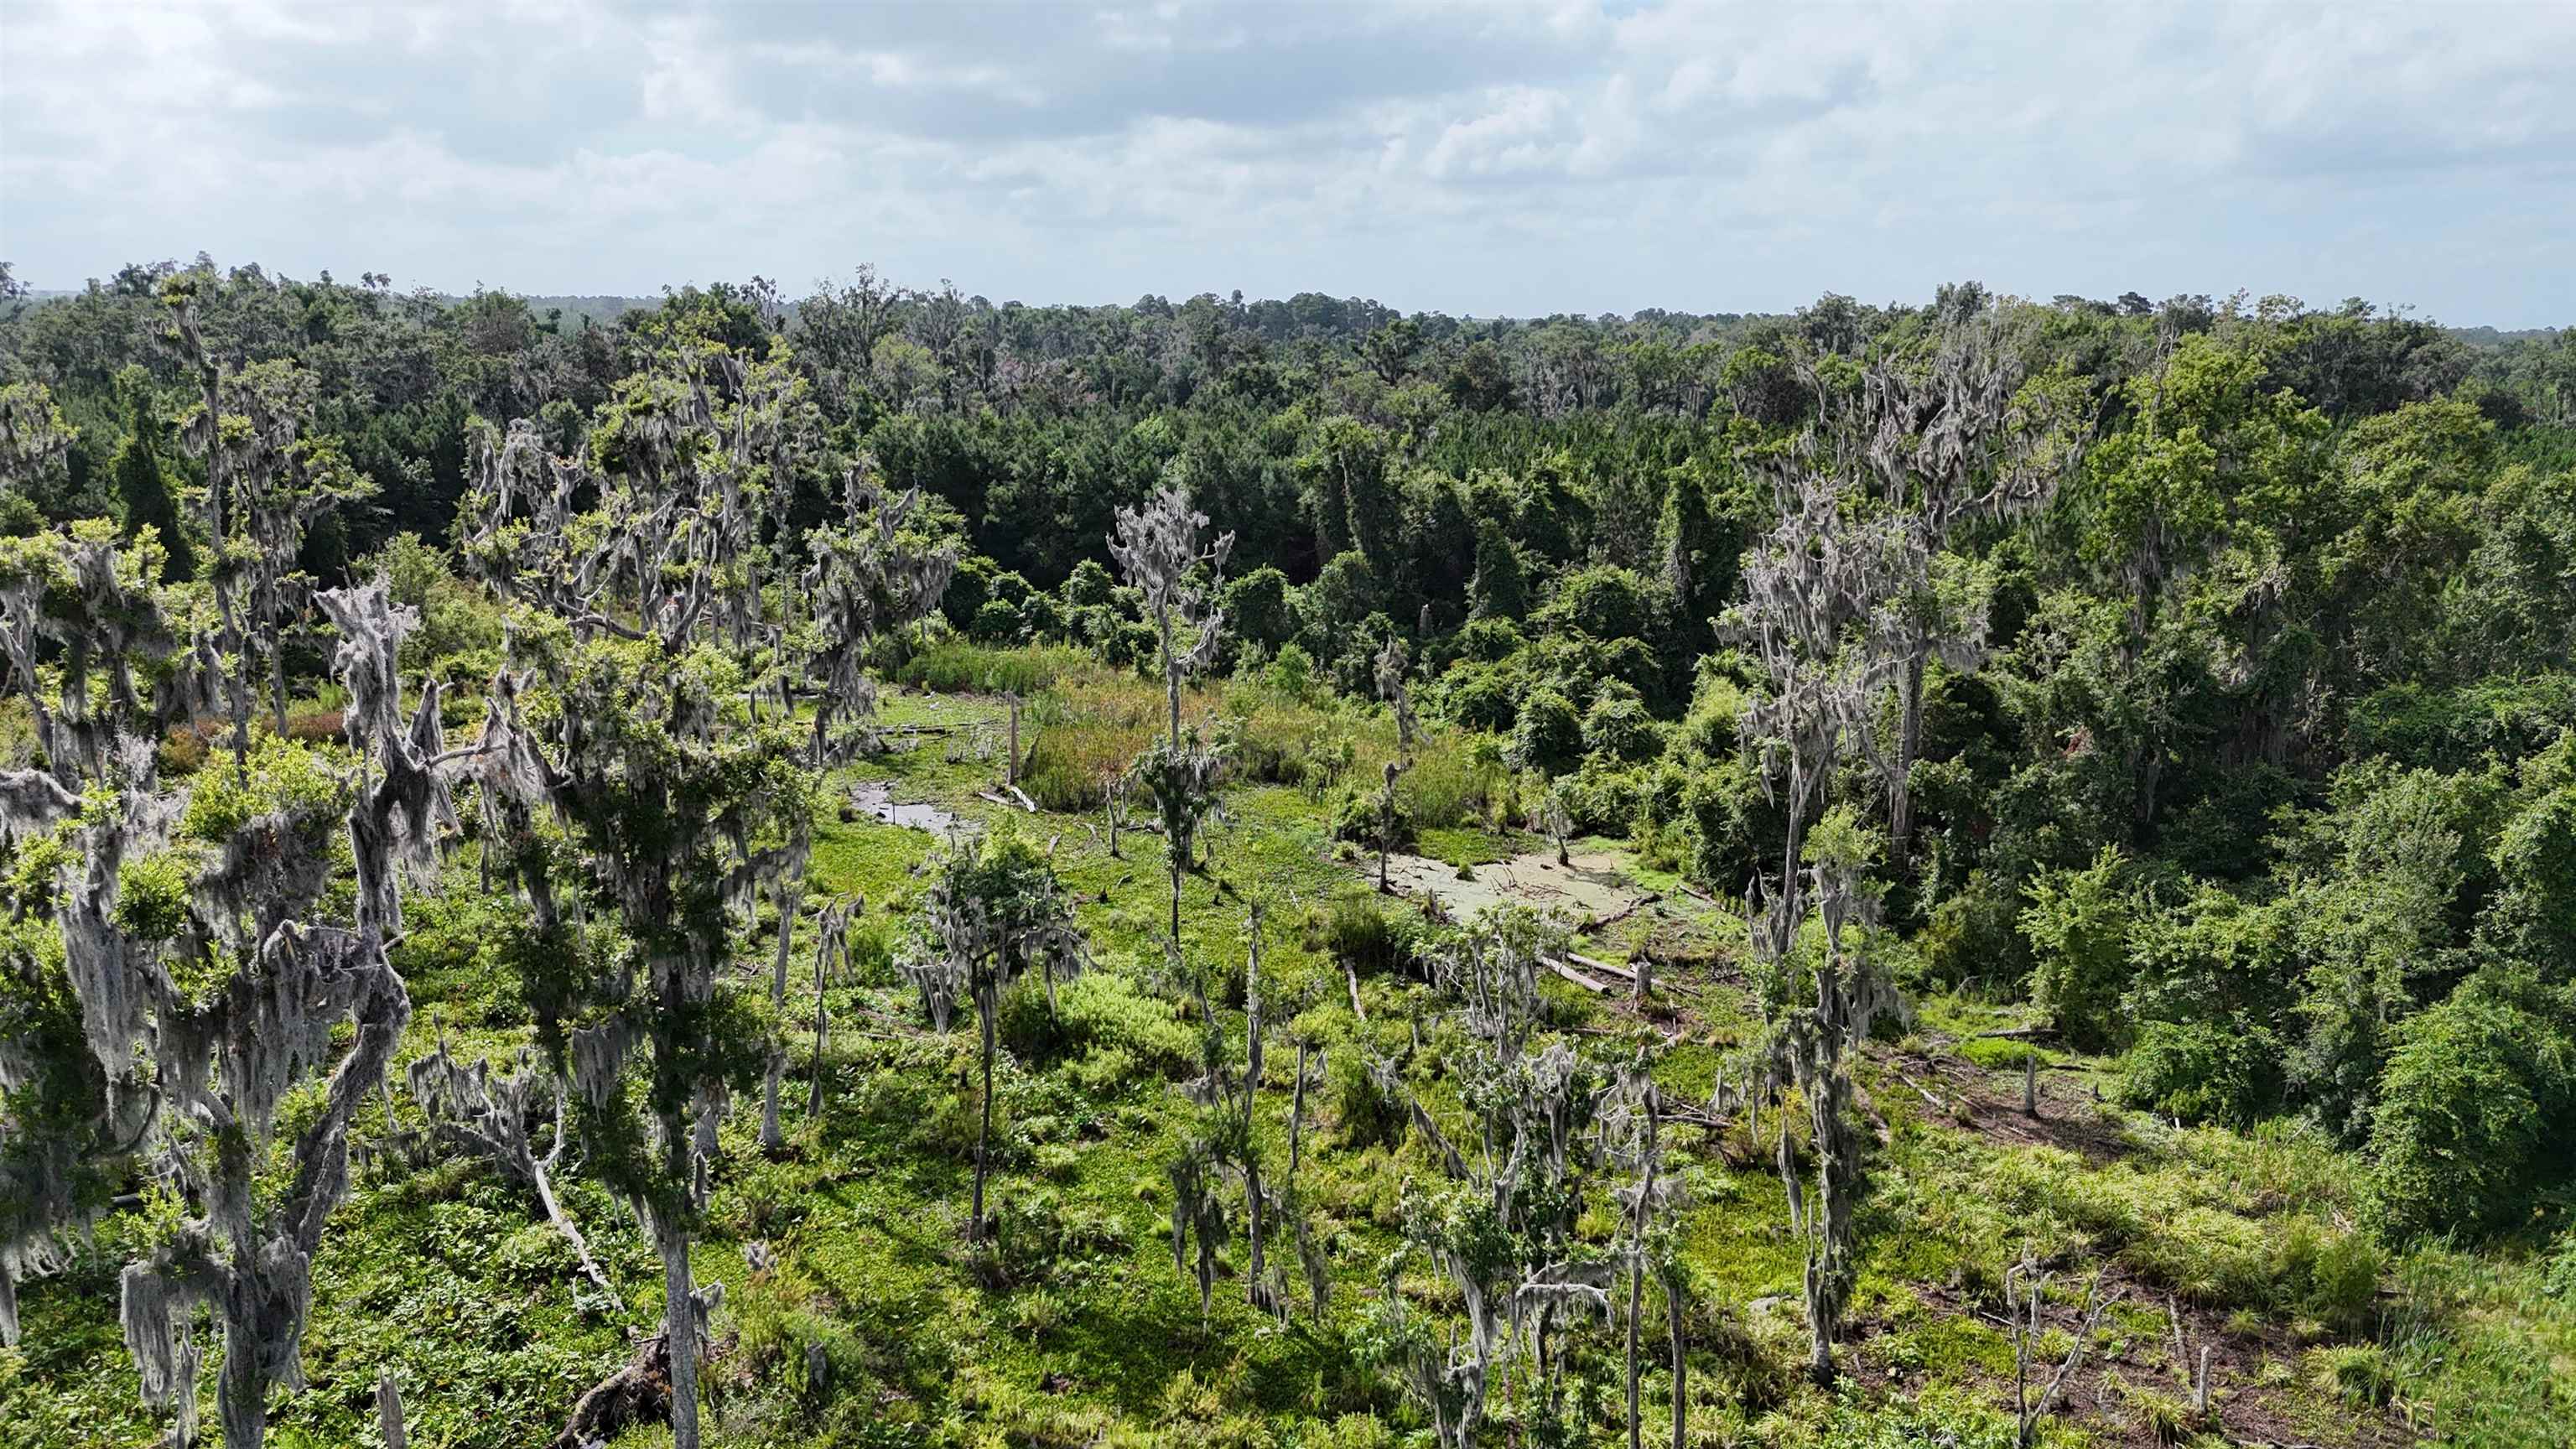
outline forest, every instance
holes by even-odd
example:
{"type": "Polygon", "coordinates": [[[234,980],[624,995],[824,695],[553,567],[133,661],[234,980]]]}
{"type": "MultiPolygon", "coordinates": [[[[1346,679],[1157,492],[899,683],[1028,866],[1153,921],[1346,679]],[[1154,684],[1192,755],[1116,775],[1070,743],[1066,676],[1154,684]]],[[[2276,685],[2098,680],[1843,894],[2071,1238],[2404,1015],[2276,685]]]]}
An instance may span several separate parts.
{"type": "Polygon", "coordinates": [[[40,297],[0,274],[0,1446],[1489,1446],[2546,1446],[2576,1443],[2576,330],[2458,330],[2358,299],[2013,297],[1967,282],[1885,307],[1831,294],[1793,313],[1466,319],[1317,295],[1033,307],[855,271],[796,296],[770,280],[560,300],[290,278],[199,256],[40,297]]]}

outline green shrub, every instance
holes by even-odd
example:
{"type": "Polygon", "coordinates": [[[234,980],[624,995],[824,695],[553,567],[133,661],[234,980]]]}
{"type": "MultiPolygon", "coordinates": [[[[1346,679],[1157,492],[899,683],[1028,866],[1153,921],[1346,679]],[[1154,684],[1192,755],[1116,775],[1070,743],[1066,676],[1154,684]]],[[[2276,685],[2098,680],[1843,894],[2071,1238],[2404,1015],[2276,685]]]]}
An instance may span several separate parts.
{"type": "Polygon", "coordinates": [[[1264,670],[1263,680],[1271,690],[1289,699],[1301,702],[1311,699],[1316,689],[1316,666],[1311,654],[1303,647],[1291,641],[1281,645],[1264,670]]]}
{"type": "Polygon", "coordinates": [[[1383,1089],[1358,1052],[1346,1049],[1331,1056],[1327,1071],[1327,1096],[1342,1147],[1354,1150],[1377,1144],[1393,1147],[1401,1142],[1406,1125],[1405,1106],[1383,1089]]]}
{"type": "Polygon", "coordinates": [[[1129,977],[1096,971],[1059,988],[1060,1024],[1068,1042],[1084,1052],[1116,1051],[1167,1076],[1195,1066],[1200,1046],[1195,1032],[1176,1018],[1170,1003],[1143,993],[1129,977]]]}
{"type": "Polygon", "coordinates": [[[2277,1035],[2265,1027],[2233,1018],[2216,1021],[2150,1022],[2139,1030],[2136,1043],[2122,1061],[2121,1099],[2128,1104],[2188,1122],[2216,1121],[2240,1126],[2250,1122],[2279,1099],[2282,1048],[2277,1035]]]}
{"type": "Polygon", "coordinates": [[[2373,1409],[2388,1403],[2396,1388],[2395,1373],[2385,1353],[2374,1345],[2334,1345],[2311,1350],[2308,1357],[2310,1383],[2351,1409],[2373,1409]]]}
{"type": "Polygon", "coordinates": [[[1625,691],[1604,691],[1594,702],[1583,719],[1583,746],[1588,755],[1620,763],[1631,763],[1651,757],[1662,750],[1660,730],[1640,700],[1625,691]]]}
{"type": "Polygon", "coordinates": [[[2031,967],[2027,943],[2017,926],[2021,911],[2006,890],[1998,888],[1987,871],[1973,871],[1962,888],[1938,901],[1919,940],[1923,974],[1929,983],[1956,989],[1974,984],[1987,988],[2011,988],[2026,978],[2031,967]]]}
{"type": "Polygon", "coordinates": [[[1468,660],[1452,666],[1441,678],[1436,704],[1441,716],[1466,728],[1503,733],[1513,731],[1519,716],[1518,699],[1527,682],[1518,672],[1506,666],[1468,660]]]}
{"type": "Polygon", "coordinates": [[[2364,1232],[2332,1231],[2311,1217],[2295,1218],[2280,1238],[2275,1254],[2275,1275],[2282,1303],[2312,1317],[2341,1335],[2358,1336],[2369,1328],[2385,1258],[2376,1241],[2364,1232]]]}
{"type": "Polygon", "coordinates": [[[1353,783],[1337,792],[1331,804],[1331,834],[1334,839],[1352,841],[1373,852],[1380,848],[1380,836],[1385,835],[1384,847],[1391,851],[1410,850],[1418,837],[1414,820],[1402,790],[1396,792],[1391,813],[1381,809],[1380,789],[1353,783]]]}
{"type": "Polygon", "coordinates": [[[2029,903],[2019,917],[2020,929],[2033,950],[2032,1000],[2071,1041],[2088,1049],[2116,1044],[2125,1036],[2119,1004],[2131,972],[2127,949],[2135,915],[2134,901],[2125,884],[2125,861],[2116,847],[2105,847],[2087,869],[2044,872],[2027,887],[2029,903]]]}
{"type": "Polygon", "coordinates": [[[1408,966],[1415,954],[1421,930],[1409,913],[1402,919],[1390,915],[1373,896],[1348,895],[1336,901],[1324,922],[1319,947],[1363,974],[1383,974],[1408,966]]]}
{"type": "Polygon", "coordinates": [[[2538,1192],[2576,1172],[2576,1130],[2568,1120],[2576,1108],[2576,1016],[2565,988],[2547,988],[2530,978],[2491,970],[2474,977],[2442,1002],[2406,1022],[2381,1082],[2371,1126],[2372,1200],[2381,1220],[2398,1233],[2509,1226],[2528,1217],[2538,1192]]]}
{"type": "Polygon", "coordinates": [[[894,672],[899,683],[940,693],[1017,692],[1027,697],[1051,688],[1059,677],[1081,667],[1087,662],[1079,650],[1062,647],[1017,649],[989,647],[950,636],[915,653],[894,672]]]}
{"type": "Polygon", "coordinates": [[[1560,792],[1579,833],[1622,837],[1630,832],[1648,793],[1649,777],[1645,771],[1619,768],[1598,757],[1587,760],[1581,770],[1558,781],[1560,792]]]}
{"type": "Polygon", "coordinates": [[[1512,729],[1509,757],[1514,767],[1560,774],[1574,765],[1582,748],[1581,721],[1573,703],[1564,694],[1552,689],[1540,689],[1525,696],[1512,729]]]}
{"type": "Polygon", "coordinates": [[[1022,625],[1021,613],[1017,605],[1000,598],[988,598],[971,617],[965,627],[970,638],[983,643],[1003,643],[1019,638],[1022,625]]]}

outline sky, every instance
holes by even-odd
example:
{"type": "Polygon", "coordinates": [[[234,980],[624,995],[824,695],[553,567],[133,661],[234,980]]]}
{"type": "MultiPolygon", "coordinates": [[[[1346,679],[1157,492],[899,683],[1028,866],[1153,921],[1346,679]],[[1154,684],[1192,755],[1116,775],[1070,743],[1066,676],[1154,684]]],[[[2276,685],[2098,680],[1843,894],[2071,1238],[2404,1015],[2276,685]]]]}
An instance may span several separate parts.
{"type": "Polygon", "coordinates": [[[126,263],[207,254],[298,276],[387,272],[400,287],[651,296],[667,285],[769,276],[793,294],[868,262],[897,282],[1040,303],[1316,291],[1463,314],[1785,311],[1827,292],[1911,302],[1962,278],[2021,296],[2276,292],[2325,306],[2354,295],[2460,326],[2576,323],[2576,4],[1904,5],[1121,3],[915,5],[446,0],[441,4],[0,0],[0,254],[34,287],[72,287],[126,263]]]}

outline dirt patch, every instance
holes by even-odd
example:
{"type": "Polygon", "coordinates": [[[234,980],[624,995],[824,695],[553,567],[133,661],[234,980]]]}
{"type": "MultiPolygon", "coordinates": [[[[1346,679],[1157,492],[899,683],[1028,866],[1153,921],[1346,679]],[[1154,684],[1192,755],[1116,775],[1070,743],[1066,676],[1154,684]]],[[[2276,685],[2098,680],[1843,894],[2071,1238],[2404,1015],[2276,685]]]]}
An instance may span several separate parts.
{"type": "MultiPolygon", "coordinates": [[[[2145,1449],[2165,1446],[2137,1399],[2113,1386],[2111,1376],[2179,1404],[2187,1404],[2200,1349],[2207,1347],[2214,1422],[2228,1442],[2250,1446],[2312,1445],[2320,1449],[2372,1449],[2412,1443],[2416,1437],[2386,1411],[2346,1410],[2331,1423],[2299,1410],[2297,1389],[2264,1382],[2265,1361],[2297,1363],[2303,1345],[2278,1324],[2249,1335],[2229,1332],[2224,1312],[2189,1304],[2115,1266],[2104,1271],[2103,1290],[2171,1322],[2180,1319],[2181,1341],[2178,1349],[2171,1330],[2121,1339],[2107,1322],[2096,1331],[2092,1350],[2068,1380],[2055,1417],[2091,1430],[2101,1441],[2145,1449]]],[[[1947,1285],[1915,1284],[1923,1306],[1942,1316],[1972,1317],[1999,1332],[2008,1330],[1992,1305],[1979,1303],[1947,1285]]],[[[2076,1304],[2052,1297],[2043,1311],[2043,1326],[2070,1335],[2079,1325],[2076,1304]]],[[[1972,1378],[1993,1402],[2010,1409],[2015,1389],[2011,1378],[1977,1372],[1972,1378]]],[[[2033,1361],[2034,1398],[2054,1374],[2056,1363],[2033,1361]]],[[[1853,1324],[1853,1338],[1862,1342],[1891,1325],[1853,1324]]]]}
{"type": "Polygon", "coordinates": [[[2043,1066],[2037,1073],[2038,1116],[2023,1112],[2020,1074],[2010,1071],[1990,1071],[1946,1053],[1931,1056],[1903,1052],[1884,1058],[1884,1065],[1903,1079],[1883,1085],[1881,1091],[1911,1097],[1924,1111],[1997,1142],[2015,1146],[2051,1146],[2074,1153],[2096,1166],[2136,1154],[2141,1148],[2127,1129],[2124,1118],[2097,1095],[2091,1074],[2043,1066]]]}
{"type": "Polygon", "coordinates": [[[938,806],[925,803],[897,803],[892,799],[892,781],[870,781],[852,785],[844,818],[865,818],[945,836],[975,834],[978,828],[974,822],[938,806]]]}
{"type": "MultiPolygon", "coordinates": [[[[1395,854],[1388,857],[1388,887],[1393,893],[1410,898],[1433,897],[1446,917],[1461,922],[1496,904],[1517,904],[1588,920],[1610,916],[1645,902],[1654,894],[1628,878],[1621,856],[1607,852],[1573,853],[1567,866],[1558,865],[1553,851],[1533,851],[1472,868],[1471,878],[1462,879],[1458,868],[1445,862],[1413,854],[1395,854]]],[[[1358,867],[1373,884],[1376,878],[1376,859],[1364,857],[1358,867]]]]}

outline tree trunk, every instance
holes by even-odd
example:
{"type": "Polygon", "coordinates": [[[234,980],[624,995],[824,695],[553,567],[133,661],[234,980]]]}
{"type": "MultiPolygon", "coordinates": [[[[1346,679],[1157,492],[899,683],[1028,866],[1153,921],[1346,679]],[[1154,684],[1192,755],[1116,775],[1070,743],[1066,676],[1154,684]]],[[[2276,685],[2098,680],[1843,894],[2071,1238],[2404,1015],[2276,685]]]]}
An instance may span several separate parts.
{"type": "Polygon", "coordinates": [[[995,1010],[979,1000],[982,1044],[982,1087],[981,1120],[975,1160],[975,1175],[969,1229],[969,1241],[981,1240],[984,1229],[984,1210],[992,1110],[993,1061],[995,1052],[995,1010]]]}
{"type": "Polygon", "coordinates": [[[585,1236],[561,1205],[553,1190],[551,1169],[560,1151],[564,1133],[563,1104],[558,1082],[556,1148],[545,1157],[530,1159],[531,1179],[541,1205],[550,1221],[573,1249],[584,1272],[612,1303],[622,1307],[620,1297],[603,1270],[590,1254],[585,1236]]]}
{"type": "Polygon", "coordinates": [[[824,994],[824,964],[818,948],[815,977],[812,1060],[808,1107],[808,1118],[819,1123],[824,1107],[825,1060],[828,1025],[824,994]]]}
{"type": "Polygon", "coordinates": [[[385,1449],[407,1449],[407,1433],[397,1384],[390,1371],[380,1369],[376,1395],[380,1434],[385,1449]]]}
{"type": "Polygon", "coordinates": [[[1668,1334],[1672,1382],[1671,1449],[1684,1449],[1686,1425],[1686,1368],[1684,1322],[1684,1302],[1678,1267],[1666,1283],[1668,1334]]]}
{"type": "Polygon", "coordinates": [[[788,967],[797,912],[797,893],[782,883],[776,898],[778,939],[774,962],[772,988],[773,1016],[780,1024],[772,1028],[772,1039],[763,1091],[763,1110],[760,1143],[765,1152],[776,1154],[786,1147],[780,1122],[779,1101],[786,1060],[784,1025],[788,967]]]}
{"type": "Polygon", "coordinates": [[[273,704],[277,731],[281,740],[288,736],[289,720],[286,674],[282,639],[272,643],[271,658],[271,676],[273,704]]]}
{"type": "Polygon", "coordinates": [[[1291,1132],[1288,1188],[1292,1195],[1301,1159],[1302,1129],[1302,1108],[1307,1082],[1309,1043],[1301,1039],[1298,1044],[1297,1074],[1292,1095],[1290,1124],[1291,1132]]]}
{"type": "Polygon", "coordinates": [[[1895,777],[1890,781],[1890,803],[1891,867],[1900,879],[1909,870],[1913,815],[1910,776],[1911,767],[1920,754],[1923,725],[1923,685],[1926,661],[1920,648],[1909,655],[1900,684],[1900,724],[1895,777]]]}
{"type": "Polygon", "coordinates": [[[699,1354],[696,1300],[688,1255],[689,1239],[686,1233],[657,1223],[655,1237],[664,1268],[666,1300],[664,1318],[666,1340],[668,1344],[671,1393],[670,1415],[675,1449],[698,1449],[700,1438],[698,1415],[697,1374],[699,1354]]]}
{"type": "MultiPolygon", "coordinates": [[[[269,1384],[260,1366],[260,1338],[257,1307],[246,1299],[258,1292],[255,1267],[245,1264],[225,1295],[225,1356],[218,1387],[218,1403],[225,1449],[259,1449],[265,1434],[265,1397],[269,1384]]],[[[177,1384],[177,1393],[194,1395],[193,1383],[177,1384]]]]}
{"type": "MultiPolygon", "coordinates": [[[[1625,1348],[1626,1421],[1629,1449],[1641,1449],[1639,1334],[1639,1326],[1642,1309],[1642,1244],[1638,1251],[1632,1251],[1630,1260],[1625,1348]]],[[[1638,1215],[1642,1221],[1643,1208],[1641,1199],[1638,1215]]]]}
{"type": "MultiPolygon", "coordinates": [[[[1247,1301],[1256,1308],[1269,1308],[1265,1281],[1264,1224],[1262,1194],[1257,1152],[1247,1135],[1244,1163],[1247,1200],[1248,1237],[1247,1301]]],[[[1250,1100],[1248,1086],[1247,1107],[1250,1100]]]]}

